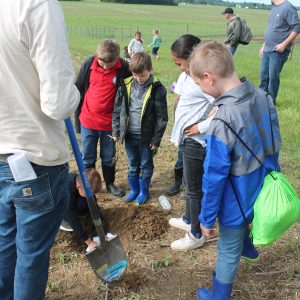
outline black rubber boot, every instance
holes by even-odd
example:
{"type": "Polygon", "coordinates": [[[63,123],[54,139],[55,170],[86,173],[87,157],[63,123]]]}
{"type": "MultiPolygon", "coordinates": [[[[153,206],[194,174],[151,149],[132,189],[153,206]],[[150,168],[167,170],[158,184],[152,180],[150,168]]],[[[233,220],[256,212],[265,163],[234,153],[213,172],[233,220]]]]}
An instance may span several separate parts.
{"type": "Polygon", "coordinates": [[[183,168],[179,168],[181,169],[174,169],[175,178],[175,182],[165,191],[165,194],[169,196],[172,196],[180,192],[180,188],[182,184],[183,170],[183,168]]]}
{"type": "Polygon", "coordinates": [[[102,165],[102,171],[104,179],[106,185],[107,191],[117,197],[122,197],[126,194],[125,193],[124,189],[120,188],[115,185],[114,186],[115,176],[115,166],[109,167],[111,166],[102,165]]]}

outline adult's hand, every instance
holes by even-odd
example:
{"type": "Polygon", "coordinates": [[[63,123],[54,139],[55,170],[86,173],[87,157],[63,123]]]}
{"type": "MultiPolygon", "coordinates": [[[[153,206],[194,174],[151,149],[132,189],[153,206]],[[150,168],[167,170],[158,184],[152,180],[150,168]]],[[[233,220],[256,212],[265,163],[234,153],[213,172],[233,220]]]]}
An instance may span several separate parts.
{"type": "Polygon", "coordinates": [[[286,48],[286,46],[284,42],[281,43],[276,46],[275,47],[276,52],[283,53],[286,48]]]}
{"type": "Polygon", "coordinates": [[[259,53],[260,57],[264,56],[263,55],[264,47],[264,45],[263,45],[260,50],[259,53]]]}

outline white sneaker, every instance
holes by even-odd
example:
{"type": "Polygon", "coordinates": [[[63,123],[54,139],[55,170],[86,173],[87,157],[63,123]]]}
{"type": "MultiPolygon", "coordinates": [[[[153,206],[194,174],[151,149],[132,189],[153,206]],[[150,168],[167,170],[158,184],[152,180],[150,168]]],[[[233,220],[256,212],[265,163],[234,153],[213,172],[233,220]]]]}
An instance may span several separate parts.
{"type": "Polygon", "coordinates": [[[60,226],[60,229],[64,231],[73,232],[73,230],[71,226],[67,221],[63,219],[60,226]]]}
{"type": "Polygon", "coordinates": [[[189,231],[191,231],[191,225],[186,223],[183,219],[182,217],[180,218],[172,218],[169,220],[169,224],[174,227],[184,230],[188,232],[189,231]]]}
{"type": "Polygon", "coordinates": [[[203,235],[200,239],[195,238],[195,237],[191,232],[187,232],[185,236],[171,243],[171,249],[178,251],[186,251],[193,250],[199,248],[203,246],[205,242],[205,239],[203,235]]]}

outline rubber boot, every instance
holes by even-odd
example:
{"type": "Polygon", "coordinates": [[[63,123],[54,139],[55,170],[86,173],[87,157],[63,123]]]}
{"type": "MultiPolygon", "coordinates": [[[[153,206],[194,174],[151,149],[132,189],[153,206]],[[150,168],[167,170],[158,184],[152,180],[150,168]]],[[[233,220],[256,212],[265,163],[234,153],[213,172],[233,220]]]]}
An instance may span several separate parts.
{"type": "Polygon", "coordinates": [[[136,206],[137,205],[141,205],[147,202],[149,198],[150,194],[149,193],[149,187],[151,179],[152,178],[145,178],[145,179],[141,177],[139,181],[140,188],[140,192],[135,201],[136,206]]]}
{"type": "Polygon", "coordinates": [[[128,179],[130,190],[129,194],[125,197],[125,201],[128,202],[132,201],[136,199],[140,192],[139,177],[138,175],[137,175],[133,177],[129,177],[128,175],[128,179]]]}
{"type": "Polygon", "coordinates": [[[249,236],[250,233],[248,228],[246,228],[243,243],[243,247],[241,255],[246,261],[250,262],[254,262],[258,260],[260,255],[258,251],[253,244],[249,236]]]}
{"type": "Polygon", "coordinates": [[[177,169],[175,167],[174,171],[175,177],[175,181],[165,192],[166,195],[171,196],[172,196],[180,192],[180,188],[182,184],[183,170],[183,168],[177,169]]]}
{"type": "Polygon", "coordinates": [[[106,185],[107,191],[117,197],[121,197],[125,195],[125,193],[124,189],[120,188],[115,185],[114,186],[115,176],[115,166],[110,166],[102,165],[102,171],[104,179],[106,185]]]}
{"type": "Polygon", "coordinates": [[[231,296],[232,288],[232,283],[227,284],[223,283],[216,279],[215,273],[213,273],[212,280],[212,288],[211,290],[207,288],[199,288],[197,291],[197,299],[200,300],[229,300],[231,296]]]}

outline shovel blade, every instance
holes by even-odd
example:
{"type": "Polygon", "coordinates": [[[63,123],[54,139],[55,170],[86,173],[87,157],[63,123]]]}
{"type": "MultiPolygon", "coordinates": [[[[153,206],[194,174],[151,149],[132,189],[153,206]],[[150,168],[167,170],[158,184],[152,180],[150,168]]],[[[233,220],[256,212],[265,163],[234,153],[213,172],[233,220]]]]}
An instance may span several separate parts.
{"type": "Polygon", "coordinates": [[[114,240],[107,241],[102,245],[86,255],[90,265],[99,279],[106,283],[108,283],[119,280],[121,279],[127,267],[127,259],[126,254],[122,245],[118,237],[112,239],[114,240]]]}

